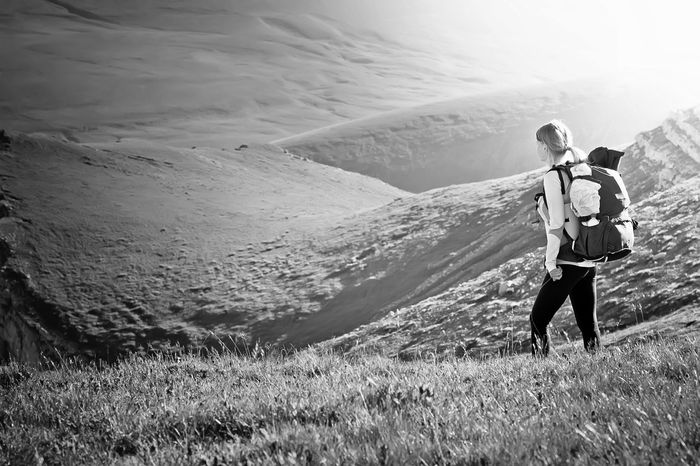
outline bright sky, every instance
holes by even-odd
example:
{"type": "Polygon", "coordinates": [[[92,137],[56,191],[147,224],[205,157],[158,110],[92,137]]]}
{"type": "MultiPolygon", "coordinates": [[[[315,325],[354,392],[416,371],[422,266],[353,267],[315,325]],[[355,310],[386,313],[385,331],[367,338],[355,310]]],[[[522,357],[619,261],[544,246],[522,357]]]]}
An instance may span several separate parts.
{"type": "Polygon", "coordinates": [[[670,73],[689,72],[700,76],[700,3],[687,0],[535,0],[526,2],[519,0],[384,0],[380,1],[364,0],[349,2],[326,0],[323,5],[354,23],[376,26],[389,35],[426,43],[441,37],[458,52],[481,59],[490,51],[509,50],[528,62],[513,64],[565,76],[613,71],[617,73],[652,68],[670,73]]]}

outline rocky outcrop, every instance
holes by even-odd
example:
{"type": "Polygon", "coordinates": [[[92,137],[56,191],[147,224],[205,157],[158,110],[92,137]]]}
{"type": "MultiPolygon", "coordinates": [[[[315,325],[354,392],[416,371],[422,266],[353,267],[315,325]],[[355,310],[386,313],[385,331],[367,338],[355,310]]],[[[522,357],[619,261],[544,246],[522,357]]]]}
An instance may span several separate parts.
{"type": "Polygon", "coordinates": [[[633,202],[640,200],[641,198],[657,191],[669,188],[698,173],[700,169],[700,108],[695,108],[676,112],[664,121],[662,125],[649,131],[638,134],[633,145],[625,150],[626,154],[621,161],[621,170],[633,202]]]}
{"type": "Polygon", "coordinates": [[[690,109],[691,110],[679,111],[663,122],[662,128],[668,140],[678,147],[685,154],[700,165],[700,118],[698,114],[700,113],[700,108],[690,109]]]}

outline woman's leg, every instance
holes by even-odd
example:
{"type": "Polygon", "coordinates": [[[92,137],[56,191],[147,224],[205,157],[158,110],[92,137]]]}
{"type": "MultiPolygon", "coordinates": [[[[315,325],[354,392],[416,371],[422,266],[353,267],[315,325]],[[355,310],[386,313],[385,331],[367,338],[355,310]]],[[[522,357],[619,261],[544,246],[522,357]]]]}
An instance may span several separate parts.
{"type": "Polygon", "coordinates": [[[561,279],[557,281],[553,281],[547,272],[544,278],[543,283],[539,291],[530,315],[531,331],[531,342],[532,354],[546,356],[549,351],[549,341],[548,326],[553,317],[564,302],[574,287],[585,274],[587,270],[581,267],[570,265],[561,265],[563,273],[561,279]]]}
{"type": "Polygon", "coordinates": [[[586,274],[573,288],[569,296],[576,320],[579,328],[582,334],[584,346],[587,351],[594,351],[600,347],[600,334],[598,326],[597,318],[596,275],[596,267],[591,267],[586,274]]]}

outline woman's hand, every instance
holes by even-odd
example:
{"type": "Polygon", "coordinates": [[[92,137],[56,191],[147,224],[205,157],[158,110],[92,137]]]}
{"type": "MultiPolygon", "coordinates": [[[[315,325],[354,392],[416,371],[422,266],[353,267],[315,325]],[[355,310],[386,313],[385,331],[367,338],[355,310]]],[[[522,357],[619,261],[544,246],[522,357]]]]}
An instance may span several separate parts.
{"type": "Polygon", "coordinates": [[[563,270],[559,267],[557,266],[556,268],[548,272],[553,281],[557,281],[561,278],[563,274],[563,270]]]}

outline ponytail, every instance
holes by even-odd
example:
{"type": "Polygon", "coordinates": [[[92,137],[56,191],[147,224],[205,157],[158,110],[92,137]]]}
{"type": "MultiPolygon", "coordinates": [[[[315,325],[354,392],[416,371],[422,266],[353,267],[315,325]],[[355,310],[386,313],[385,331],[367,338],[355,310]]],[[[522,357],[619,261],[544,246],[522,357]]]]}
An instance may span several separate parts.
{"type": "Polygon", "coordinates": [[[586,161],[587,160],[587,156],[583,150],[577,147],[567,147],[566,151],[571,151],[572,155],[573,155],[574,163],[581,163],[586,161]]]}

